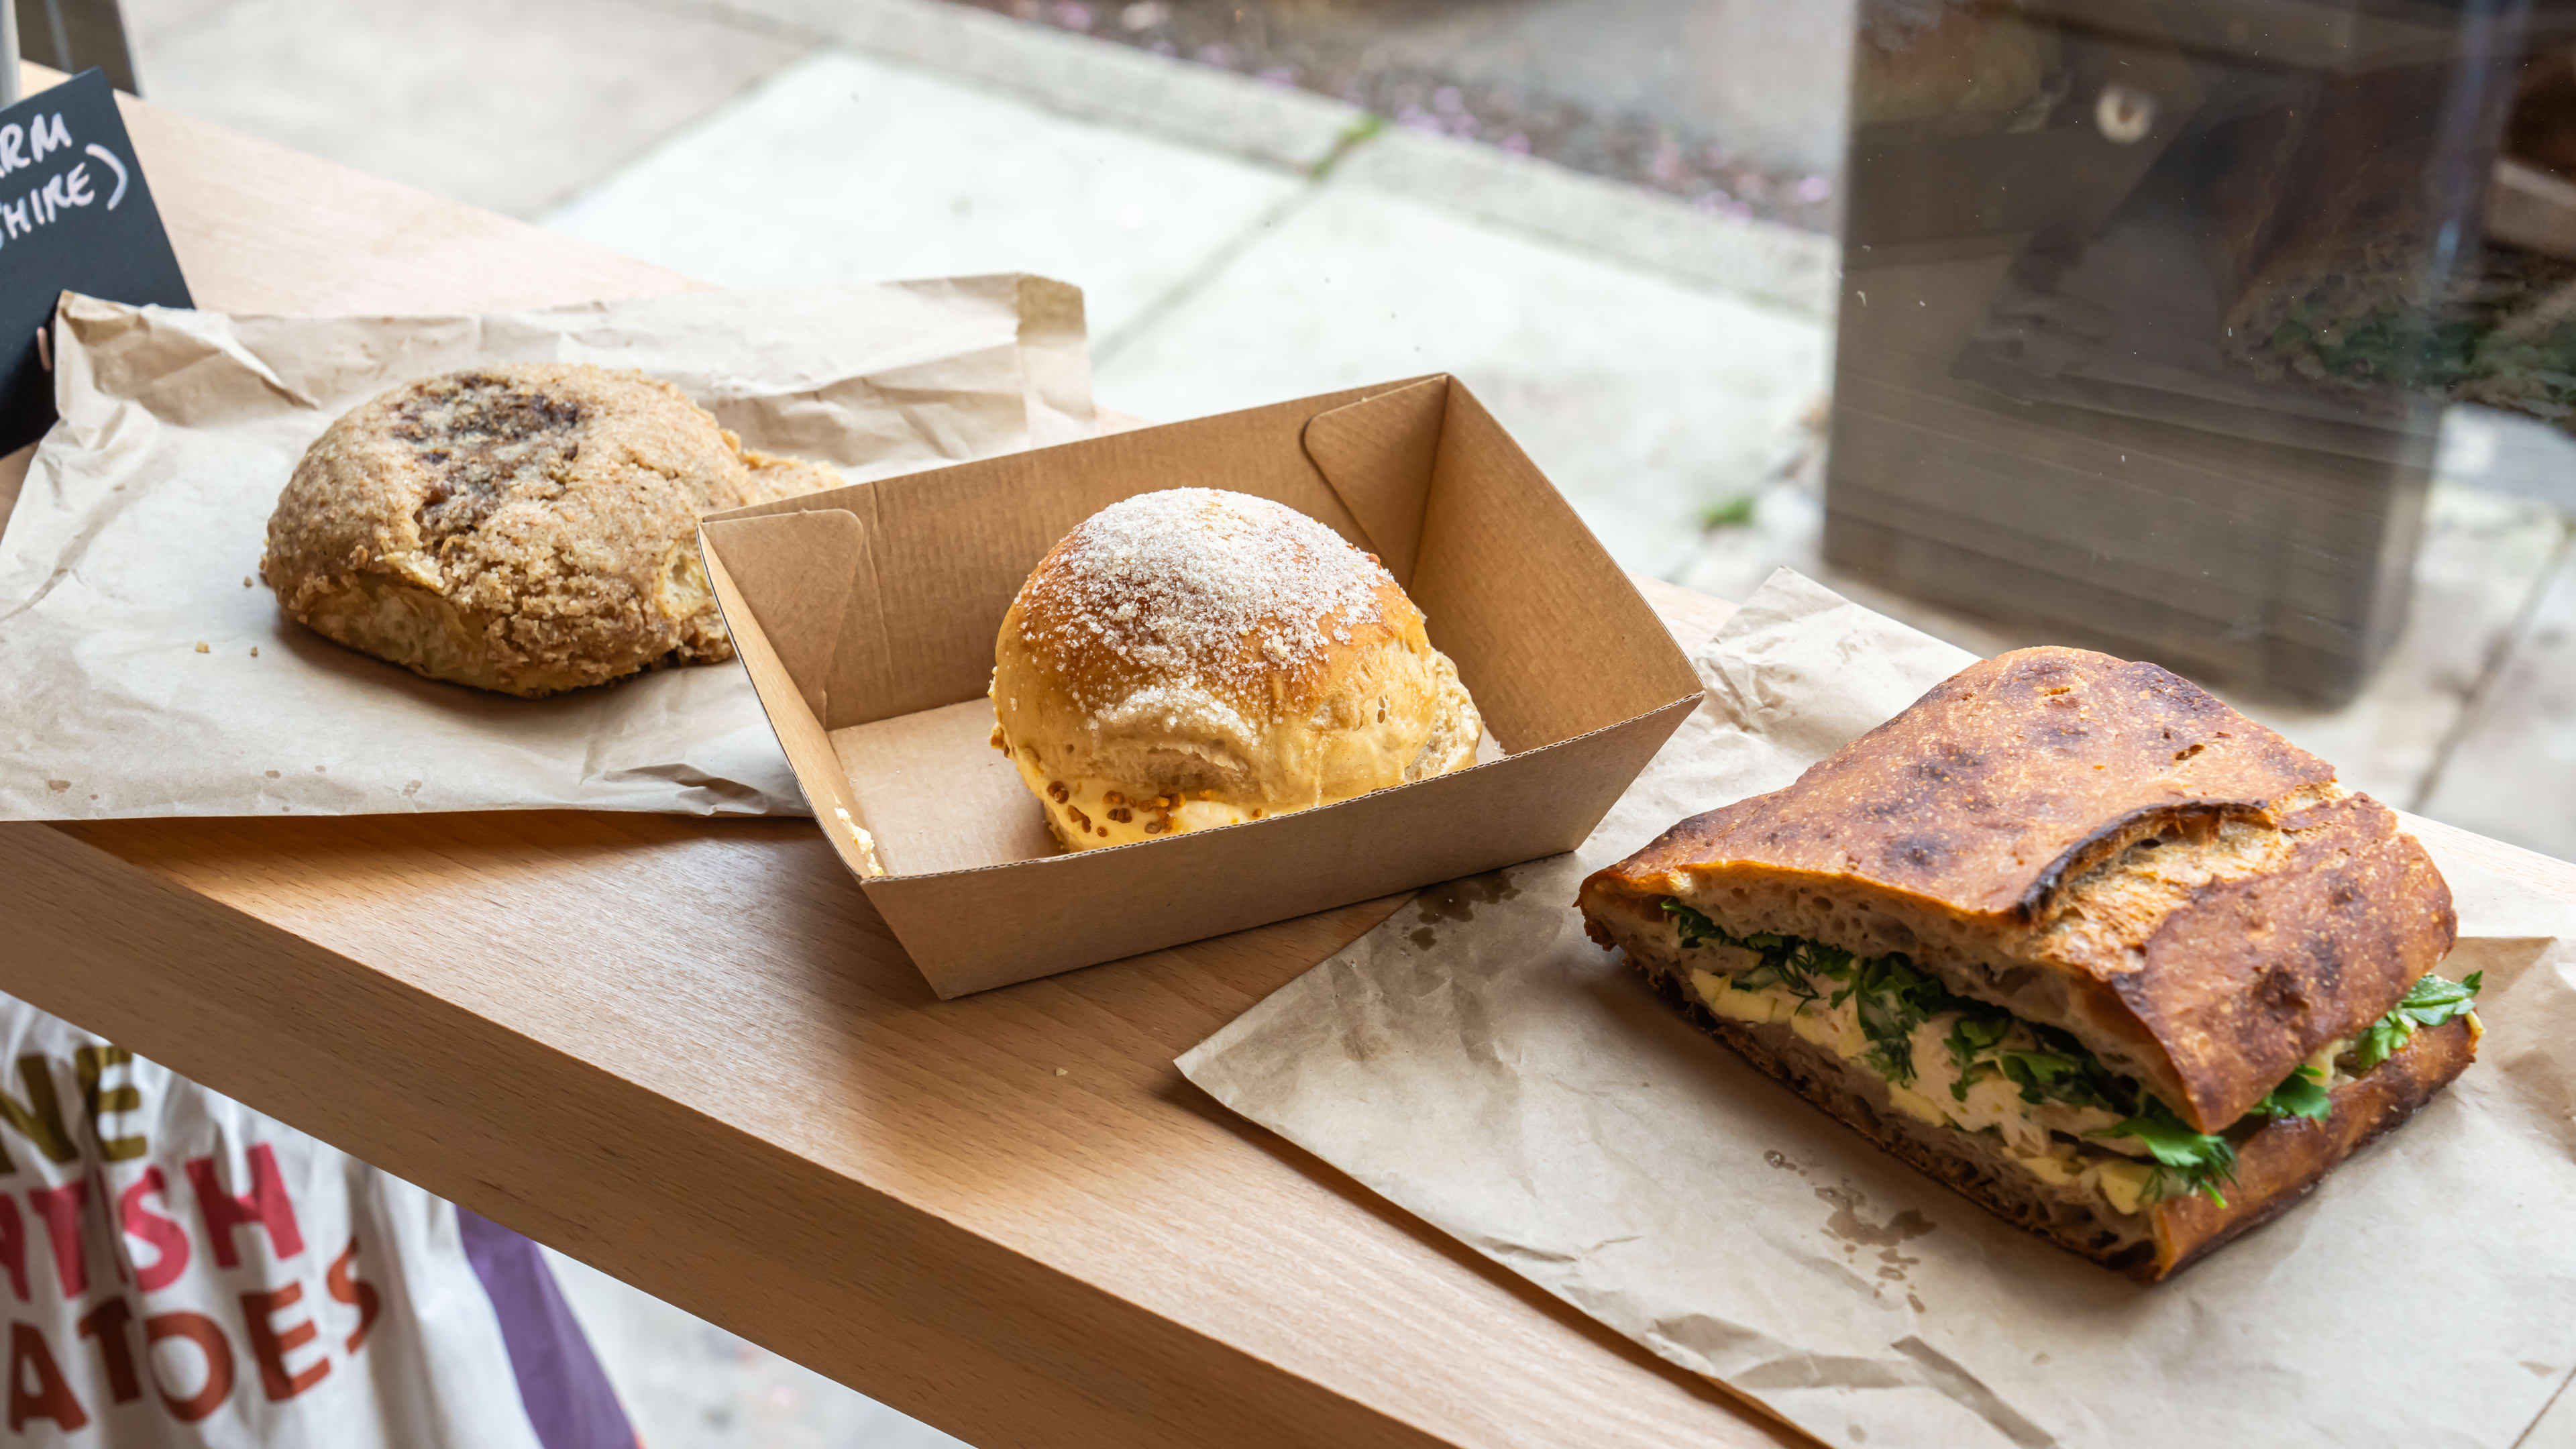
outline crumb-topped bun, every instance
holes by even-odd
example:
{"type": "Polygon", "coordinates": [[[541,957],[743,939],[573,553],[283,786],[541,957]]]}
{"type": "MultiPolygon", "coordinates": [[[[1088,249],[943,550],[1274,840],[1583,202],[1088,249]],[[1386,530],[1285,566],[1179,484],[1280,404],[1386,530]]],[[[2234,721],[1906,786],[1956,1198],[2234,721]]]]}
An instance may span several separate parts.
{"type": "Polygon", "coordinates": [[[657,665],[724,661],[733,654],[695,546],[698,515],[836,485],[840,478],[826,465],[754,454],[674,388],[634,373],[581,364],[514,364],[428,377],[378,396],[335,421],[303,456],[272,514],[261,570],[288,614],[332,640],[435,678],[527,697],[598,684],[657,665]]]}
{"type": "Polygon", "coordinates": [[[1125,843],[1317,806],[1472,765],[1483,725],[1451,661],[1428,643],[1423,615],[1379,563],[1315,520],[1282,505],[1242,493],[1195,488],[1141,494],[1098,512],[1056,544],[1025,582],[999,629],[992,694],[998,722],[993,738],[1045,806],[1051,828],[1071,849],[1125,843]]]}

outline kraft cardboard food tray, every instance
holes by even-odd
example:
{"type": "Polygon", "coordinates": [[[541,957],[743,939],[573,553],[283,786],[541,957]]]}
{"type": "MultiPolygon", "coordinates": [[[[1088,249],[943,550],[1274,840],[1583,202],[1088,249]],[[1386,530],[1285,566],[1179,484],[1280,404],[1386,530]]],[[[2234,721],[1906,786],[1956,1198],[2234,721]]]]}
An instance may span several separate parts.
{"type": "Polygon", "coordinates": [[[1517,863],[1577,846],[1700,699],[1696,675],[1657,617],[1544,476],[1460,382],[1437,376],[1353,390],[876,481],[713,516],[702,525],[702,555],[739,653],[819,825],[935,991],[950,998],[1517,863]],[[1029,571],[1055,542],[1094,512],[1135,493],[1207,485],[1264,496],[1305,512],[1377,555],[1428,615],[1431,640],[1454,660],[1504,754],[1464,771],[1245,825],[1061,854],[1013,766],[987,743],[994,721],[987,692],[998,625],[1029,571]],[[852,825],[870,832],[886,875],[867,875],[852,825]]]}

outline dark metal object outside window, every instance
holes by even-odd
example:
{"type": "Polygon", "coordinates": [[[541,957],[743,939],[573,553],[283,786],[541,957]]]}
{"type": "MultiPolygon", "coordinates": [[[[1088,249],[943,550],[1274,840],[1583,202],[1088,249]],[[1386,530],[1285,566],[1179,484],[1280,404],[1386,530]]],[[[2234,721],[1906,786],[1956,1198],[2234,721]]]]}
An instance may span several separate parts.
{"type": "Polygon", "coordinates": [[[2576,14],[2504,0],[2403,4],[2290,0],[1866,0],[1855,51],[1842,297],[1825,545],[1828,562],[1917,596],[2224,682],[2256,683],[2335,703],[2359,691],[2400,627],[2444,409],[2470,403],[2564,424],[2576,400],[2576,14]]]}
{"type": "Polygon", "coordinates": [[[72,75],[93,67],[102,69],[111,87],[129,94],[140,94],[126,28],[117,0],[13,0],[21,55],[26,59],[72,75]]]}

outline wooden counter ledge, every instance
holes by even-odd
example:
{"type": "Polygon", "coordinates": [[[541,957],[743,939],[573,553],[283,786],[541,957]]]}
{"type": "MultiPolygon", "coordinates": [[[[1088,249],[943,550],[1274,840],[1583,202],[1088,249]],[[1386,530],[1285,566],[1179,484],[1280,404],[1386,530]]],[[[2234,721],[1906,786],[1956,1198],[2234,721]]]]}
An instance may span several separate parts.
{"type": "MultiPolygon", "coordinates": [[[[1264,1444],[1645,1446],[1799,1442],[1707,1382],[1673,1369],[1367,1193],[1326,1165],[1229,1116],[1177,1076],[1170,1059],[1393,909],[1388,900],[960,1000],[935,1001],[810,823],[550,813],[0,825],[0,987],[981,1446],[1225,1449],[1264,1444]]],[[[679,289],[683,278],[132,102],[127,117],[200,305],[221,310],[319,313],[492,310],[679,289]]],[[[1707,635],[1728,607],[1660,585],[1649,594],[1687,644],[1707,635]]],[[[2439,830],[2440,840],[2576,892],[2576,868],[2439,830]]]]}

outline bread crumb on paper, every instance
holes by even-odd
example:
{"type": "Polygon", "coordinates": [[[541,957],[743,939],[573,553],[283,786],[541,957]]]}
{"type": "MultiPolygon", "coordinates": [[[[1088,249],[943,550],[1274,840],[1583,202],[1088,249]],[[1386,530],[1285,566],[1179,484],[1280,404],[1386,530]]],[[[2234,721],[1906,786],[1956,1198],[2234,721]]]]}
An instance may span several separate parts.
{"type": "Polygon", "coordinates": [[[197,641],[194,646],[194,652],[201,654],[208,654],[211,652],[209,643],[202,641],[197,641]]]}
{"type": "Polygon", "coordinates": [[[845,808],[835,807],[833,813],[848,831],[861,858],[866,876],[881,877],[888,874],[877,856],[874,838],[864,827],[859,826],[845,808]]]}

